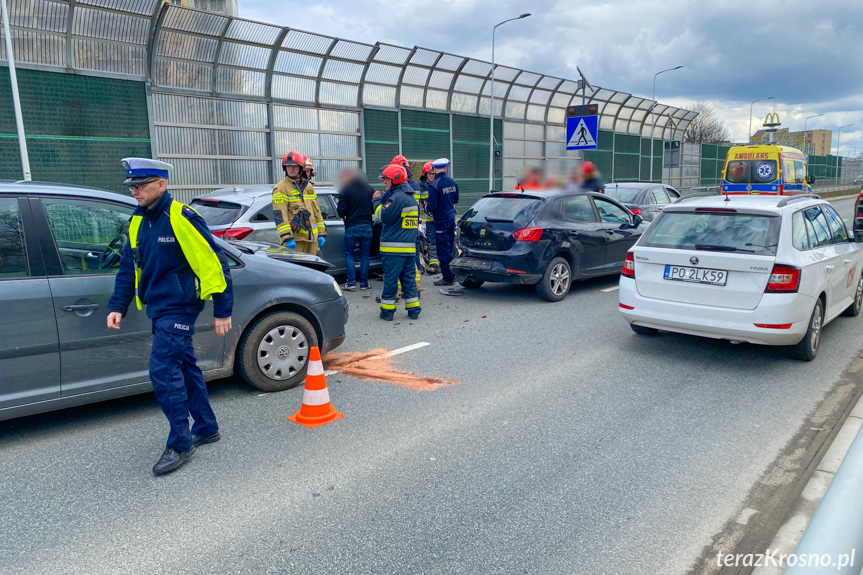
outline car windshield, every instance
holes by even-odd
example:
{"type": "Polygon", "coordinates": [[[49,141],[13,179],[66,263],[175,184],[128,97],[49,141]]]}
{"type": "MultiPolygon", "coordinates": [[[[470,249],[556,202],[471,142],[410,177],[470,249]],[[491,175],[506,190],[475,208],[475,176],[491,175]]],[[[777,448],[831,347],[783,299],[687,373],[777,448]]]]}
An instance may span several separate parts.
{"type": "Polygon", "coordinates": [[[726,179],[729,183],[736,184],[761,184],[773,182],[777,179],[776,160],[735,160],[729,162],[726,171],[726,179]]]}
{"type": "Polygon", "coordinates": [[[511,196],[496,196],[482,198],[465,213],[462,219],[466,221],[483,223],[490,222],[496,222],[513,223],[517,225],[526,225],[531,221],[542,205],[542,201],[536,198],[515,195],[511,196]]]}
{"type": "Polygon", "coordinates": [[[729,252],[737,252],[746,254],[769,255],[774,254],[779,235],[780,218],[776,216],[719,211],[671,212],[666,211],[661,213],[643,236],[640,245],[650,247],[729,252]]]}
{"type": "Polygon", "coordinates": [[[232,224],[245,211],[246,206],[237,203],[197,198],[192,200],[191,205],[204,219],[208,226],[218,226],[232,224]]]}
{"type": "Polygon", "coordinates": [[[610,197],[622,203],[631,203],[635,201],[636,196],[640,193],[641,189],[640,188],[616,187],[612,185],[608,185],[605,189],[605,194],[610,197]]]}

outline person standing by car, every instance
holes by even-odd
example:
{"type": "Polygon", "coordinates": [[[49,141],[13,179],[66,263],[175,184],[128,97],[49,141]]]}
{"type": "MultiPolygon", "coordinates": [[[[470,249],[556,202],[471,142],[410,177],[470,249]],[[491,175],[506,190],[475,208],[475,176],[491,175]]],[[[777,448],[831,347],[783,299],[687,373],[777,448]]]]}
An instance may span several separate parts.
{"type": "Polygon", "coordinates": [[[274,216],[281,243],[286,247],[316,256],[326,241],[326,228],[314,188],[305,173],[306,156],[291,150],[284,156],[282,164],[286,177],[273,188],[272,199],[274,216]]]}
{"type": "Polygon", "coordinates": [[[569,180],[563,189],[569,192],[580,191],[585,190],[583,186],[585,181],[584,173],[579,165],[571,171],[569,180]]]}
{"type": "Polygon", "coordinates": [[[584,181],[582,184],[582,188],[586,190],[604,193],[604,187],[605,185],[599,176],[599,174],[594,164],[589,161],[585,161],[580,166],[584,177],[584,181]]]}
{"type": "Polygon", "coordinates": [[[107,327],[118,330],[133,298],[139,311],[146,305],[147,316],[152,320],[153,341],[149,367],[150,378],[158,401],[170,424],[170,430],[165,450],[153,469],[154,474],[161,475],[172,472],[186,463],[200,445],[220,441],[219,427],[209,402],[207,388],[195,356],[192,341],[195,323],[204,306],[204,300],[213,299],[216,334],[224,337],[231,329],[233,291],[228,260],[219,246],[215,243],[203,218],[192,209],[174,200],[166,190],[171,165],[146,158],[125,158],[122,162],[126,170],[126,182],[139,206],[134,212],[129,225],[129,240],[124,249],[108,308],[107,327]],[[195,423],[190,429],[188,420],[190,413],[195,423]]]}
{"type": "Polygon", "coordinates": [[[389,321],[393,320],[396,309],[396,299],[400,283],[406,307],[410,319],[417,320],[421,312],[415,273],[416,238],[419,221],[419,209],[414,197],[413,190],[407,183],[407,172],[403,166],[390,165],[383,168],[381,175],[386,191],[382,196],[380,192],[375,192],[374,197],[375,217],[383,223],[380,246],[384,276],[384,287],[381,296],[381,305],[380,318],[389,321]]]}
{"type": "Polygon", "coordinates": [[[343,248],[347,280],[343,286],[345,290],[355,290],[357,286],[354,253],[356,246],[360,246],[360,265],[359,288],[363,290],[370,289],[368,278],[369,260],[373,234],[372,227],[373,203],[372,198],[374,191],[366,181],[363,172],[354,168],[347,168],[340,173],[340,186],[337,207],[337,214],[345,221],[345,230],[343,248]]]}
{"type": "Polygon", "coordinates": [[[455,206],[458,202],[459,195],[458,183],[447,175],[449,160],[446,158],[439,158],[433,162],[435,176],[429,187],[428,211],[432,213],[434,221],[436,247],[443,278],[434,282],[435,286],[450,286],[454,284],[454,275],[450,269],[450,263],[453,258],[453,254],[455,234],[455,221],[456,211],[455,206]]]}
{"type": "Polygon", "coordinates": [[[425,231],[428,248],[429,263],[429,267],[427,271],[431,276],[440,272],[440,263],[438,259],[435,242],[434,219],[428,209],[428,193],[430,181],[434,179],[435,173],[431,162],[427,162],[423,165],[422,174],[419,181],[422,192],[419,201],[425,224],[425,231]]]}
{"type": "MultiPolygon", "coordinates": [[[[423,203],[427,199],[427,192],[423,191],[421,184],[413,179],[413,175],[407,160],[404,155],[398,155],[391,160],[391,165],[399,165],[405,168],[407,175],[407,183],[414,191],[414,197],[420,207],[423,203]]],[[[418,286],[421,280],[421,276],[423,269],[421,258],[421,247],[419,235],[417,233],[416,248],[416,256],[415,260],[416,270],[416,279],[418,286]]]]}

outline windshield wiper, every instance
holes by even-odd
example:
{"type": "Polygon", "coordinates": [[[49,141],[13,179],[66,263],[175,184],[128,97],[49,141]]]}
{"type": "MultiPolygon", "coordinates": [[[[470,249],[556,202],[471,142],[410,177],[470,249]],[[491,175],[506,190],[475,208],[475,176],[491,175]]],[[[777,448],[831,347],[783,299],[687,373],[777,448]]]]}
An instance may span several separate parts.
{"type": "Polygon", "coordinates": [[[509,219],[495,218],[484,217],[485,221],[489,223],[514,223],[514,221],[509,219]]]}
{"type": "Polygon", "coordinates": [[[694,248],[697,250],[709,251],[728,252],[741,252],[754,253],[754,250],[751,250],[740,248],[733,246],[718,245],[712,244],[695,244],[694,248]]]}

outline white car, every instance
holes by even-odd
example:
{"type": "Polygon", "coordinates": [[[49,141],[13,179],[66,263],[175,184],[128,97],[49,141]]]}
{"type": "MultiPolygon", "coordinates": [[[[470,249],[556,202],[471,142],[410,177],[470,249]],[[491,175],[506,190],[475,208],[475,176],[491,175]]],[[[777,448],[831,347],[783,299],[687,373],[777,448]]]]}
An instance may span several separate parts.
{"type": "Polygon", "coordinates": [[[628,254],[620,277],[619,310],[637,334],[652,335],[661,330],[741,342],[792,347],[792,356],[809,361],[817,355],[822,327],[841,314],[857,316],[863,302],[863,252],[850,235],[837,211],[826,201],[814,195],[782,196],[754,196],[738,195],[694,198],[666,206],[628,254]]]}

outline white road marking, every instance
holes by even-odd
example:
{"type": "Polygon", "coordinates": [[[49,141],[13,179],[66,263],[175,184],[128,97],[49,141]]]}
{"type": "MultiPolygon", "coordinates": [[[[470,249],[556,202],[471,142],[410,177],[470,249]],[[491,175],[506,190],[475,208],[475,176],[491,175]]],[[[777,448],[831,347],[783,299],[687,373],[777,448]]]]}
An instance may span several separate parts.
{"type": "Polygon", "coordinates": [[[600,291],[606,293],[617,291],[619,289],[619,285],[599,290],[600,291]]]}
{"type": "MultiPolygon", "coordinates": [[[[378,356],[372,356],[366,360],[373,360],[391,357],[428,346],[431,344],[428,342],[420,342],[415,344],[394,350],[378,356]]],[[[337,370],[328,370],[324,372],[325,376],[333,375],[339,373],[337,370]]]]}

